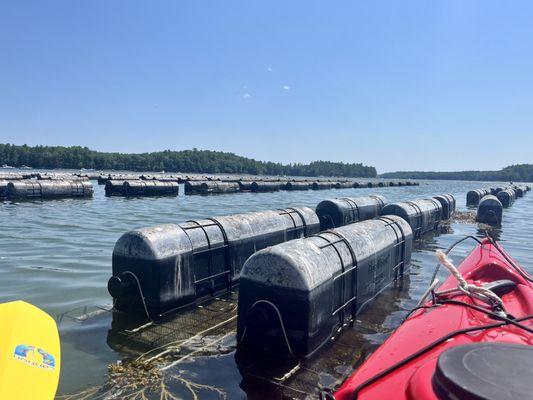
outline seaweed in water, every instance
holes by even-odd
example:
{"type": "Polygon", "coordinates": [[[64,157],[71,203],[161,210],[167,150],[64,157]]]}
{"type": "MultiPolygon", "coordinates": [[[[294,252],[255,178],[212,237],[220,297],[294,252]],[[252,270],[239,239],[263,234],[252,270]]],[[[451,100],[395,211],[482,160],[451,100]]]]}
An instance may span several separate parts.
{"type": "Polygon", "coordinates": [[[109,366],[108,382],[104,386],[98,387],[92,387],[81,392],[69,395],[59,396],[58,399],[65,400],[109,400],[113,399],[134,400],[179,400],[183,399],[171,386],[182,385],[193,400],[199,400],[201,391],[208,391],[216,393],[221,399],[227,399],[226,392],[216,387],[197,383],[187,379],[178,373],[167,373],[162,371],[158,362],[135,361],[113,364],[109,366]]]}
{"type": "Polygon", "coordinates": [[[452,217],[452,222],[466,224],[476,224],[476,213],[474,212],[468,211],[466,212],[456,211],[452,217]]]}
{"type": "Polygon", "coordinates": [[[178,365],[196,356],[214,355],[227,352],[231,346],[223,345],[224,341],[233,341],[235,332],[234,327],[236,314],[218,324],[214,325],[185,339],[171,342],[142,354],[133,360],[121,361],[108,366],[108,376],[105,385],[92,387],[77,393],[56,397],[61,400],[110,400],[114,399],[133,400],[173,400],[182,399],[182,394],[195,400],[200,399],[200,393],[211,392],[223,399],[227,398],[226,393],[220,388],[210,385],[198,383],[184,376],[182,372],[177,369],[178,365]]]}
{"type": "MultiPolygon", "coordinates": [[[[200,398],[200,392],[205,391],[213,392],[223,399],[227,398],[226,394],[222,389],[209,385],[197,383],[185,377],[179,371],[173,372],[175,366],[197,354],[207,351],[205,347],[211,347],[225,339],[227,334],[214,340],[210,340],[207,344],[176,359],[167,348],[160,357],[154,356],[147,360],[142,357],[129,361],[119,362],[109,365],[107,382],[103,385],[89,388],[77,393],[56,397],[61,400],[109,400],[113,399],[134,400],[178,400],[183,398],[177,394],[183,392],[176,386],[182,386],[192,399],[196,400],[200,398]]],[[[174,351],[180,352],[180,348],[175,346],[174,351]]]]}

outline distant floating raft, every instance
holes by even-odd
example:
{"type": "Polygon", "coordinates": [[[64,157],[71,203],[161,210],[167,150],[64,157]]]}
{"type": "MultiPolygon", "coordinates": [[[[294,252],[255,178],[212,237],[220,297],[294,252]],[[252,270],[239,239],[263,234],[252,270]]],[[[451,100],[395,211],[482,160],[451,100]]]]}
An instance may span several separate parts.
{"type": "Polygon", "coordinates": [[[336,182],[333,184],[333,188],[338,189],[340,189],[353,188],[353,184],[350,182],[336,182]]]}
{"type": "Polygon", "coordinates": [[[123,182],[127,180],[136,180],[140,179],[140,175],[126,174],[109,174],[107,175],[100,175],[97,180],[99,185],[105,185],[107,181],[113,180],[116,181],[121,181],[123,182]]]}
{"type": "Polygon", "coordinates": [[[109,291],[113,298],[117,309],[130,312],[143,312],[144,307],[140,294],[141,289],[149,313],[160,314],[178,306],[194,302],[196,298],[230,288],[237,283],[242,266],[248,257],[257,250],[293,239],[315,234],[319,231],[319,220],[312,209],[304,207],[265,211],[218,217],[202,220],[190,221],[179,225],[167,224],[127,232],[117,241],[113,253],[113,275],[108,284],[109,291]]]}
{"type": "Polygon", "coordinates": [[[401,217],[387,216],[325,231],[307,238],[290,241],[260,251],[251,256],[244,265],[240,280],[238,308],[238,330],[237,337],[240,347],[252,351],[257,350],[258,357],[268,351],[275,353],[288,352],[298,357],[308,357],[328,341],[337,329],[350,321],[380,292],[409,268],[412,248],[412,232],[410,226],[401,217]]]}
{"type": "Polygon", "coordinates": [[[164,182],[174,182],[179,183],[181,176],[175,175],[158,175],[160,174],[152,175],[148,174],[144,174],[140,176],[141,181],[142,180],[154,180],[164,182]]]}
{"type": "Polygon", "coordinates": [[[125,192],[124,181],[118,180],[109,180],[105,182],[105,195],[109,197],[110,196],[125,196],[126,194],[125,192]]]}
{"type": "Polygon", "coordinates": [[[251,191],[254,192],[272,192],[281,190],[285,183],[277,182],[254,181],[251,185],[251,191]]]}
{"type": "Polygon", "coordinates": [[[309,190],[310,186],[308,182],[287,182],[284,187],[285,190],[290,191],[300,191],[309,190]]]}
{"type": "Polygon", "coordinates": [[[7,196],[7,186],[9,182],[7,181],[0,180],[0,200],[2,200],[6,198],[7,196]]]}
{"type": "Polygon", "coordinates": [[[314,181],[311,186],[312,190],[327,190],[332,188],[332,184],[330,182],[326,182],[314,181]]]}
{"type": "Polygon", "coordinates": [[[179,193],[179,184],[174,181],[141,180],[133,180],[123,182],[125,196],[177,196],[179,193]]]}
{"type": "Polygon", "coordinates": [[[206,181],[186,181],[185,184],[185,195],[207,195],[212,194],[233,193],[241,191],[240,190],[239,182],[206,181]]]}
{"type": "Polygon", "coordinates": [[[85,198],[93,196],[93,187],[90,181],[84,180],[74,181],[60,180],[56,181],[46,180],[42,181],[25,180],[21,181],[8,182],[5,196],[9,199],[25,200],[34,199],[39,199],[43,200],[61,198],[85,198]]]}
{"type": "Polygon", "coordinates": [[[0,181],[7,181],[20,180],[25,179],[25,176],[23,174],[17,173],[0,173],[0,181]]]}

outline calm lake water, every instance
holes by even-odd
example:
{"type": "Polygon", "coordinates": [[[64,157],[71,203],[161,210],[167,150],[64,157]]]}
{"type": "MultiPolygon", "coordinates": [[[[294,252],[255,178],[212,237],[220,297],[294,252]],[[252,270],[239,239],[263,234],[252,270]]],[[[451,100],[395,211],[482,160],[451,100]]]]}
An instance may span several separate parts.
{"type": "MultiPolygon", "coordinates": [[[[398,187],[371,189],[349,189],[305,192],[243,193],[214,196],[180,196],[176,198],[105,198],[103,187],[95,184],[94,198],[89,200],[63,200],[40,202],[0,203],[0,302],[21,299],[36,305],[58,318],[62,344],[62,372],[59,394],[73,393],[104,382],[107,375],[107,365],[131,355],[110,339],[112,313],[108,312],[82,322],[67,317],[94,310],[94,306],[110,305],[111,300],[106,288],[111,269],[111,256],[114,244],[123,233],[131,229],[162,223],[178,223],[191,219],[300,205],[313,207],[325,198],[382,194],[389,202],[422,198],[444,193],[454,194],[458,202],[458,210],[466,211],[465,199],[467,190],[498,184],[473,182],[423,181],[416,187],[398,187]]],[[[483,236],[477,225],[452,223],[447,232],[431,236],[416,245],[411,269],[402,289],[390,288],[360,317],[356,326],[341,335],[341,341],[365,350],[362,357],[382,342],[401,321],[407,310],[414,306],[426,288],[436,264],[434,249],[447,247],[459,238],[469,234],[483,236]]],[[[244,385],[235,359],[230,336],[228,351],[209,357],[194,357],[179,365],[180,372],[197,383],[216,386],[230,398],[264,398],[278,392],[255,390],[253,385],[244,385]]],[[[512,207],[504,211],[504,221],[501,229],[493,231],[510,254],[528,270],[533,272],[533,217],[533,193],[528,193],[524,198],[518,199],[512,207]]],[[[340,376],[346,376],[359,360],[347,358],[342,365],[332,366],[317,360],[312,367],[319,371],[318,380],[303,384],[302,390],[312,394],[319,385],[333,385],[340,376]]],[[[472,241],[459,246],[451,255],[458,263],[474,245],[472,241]]],[[[201,398],[221,398],[220,392],[204,391],[201,398]]],[[[176,392],[188,399],[188,392],[176,387],[176,392]]]]}

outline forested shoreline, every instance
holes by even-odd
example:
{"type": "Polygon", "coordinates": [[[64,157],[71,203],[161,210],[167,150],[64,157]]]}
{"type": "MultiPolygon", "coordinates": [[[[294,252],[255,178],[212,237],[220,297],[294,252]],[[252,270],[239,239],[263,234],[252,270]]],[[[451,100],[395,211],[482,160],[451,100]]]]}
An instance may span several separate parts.
{"type": "Polygon", "coordinates": [[[456,180],[479,181],[502,181],[525,182],[533,182],[533,164],[519,164],[506,167],[498,171],[468,171],[446,172],[420,171],[402,171],[386,173],[379,175],[381,178],[394,179],[419,179],[442,180],[456,180]]]}
{"type": "Polygon", "coordinates": [[[27,166],[35,168],[57,169],[55,168],[74,169],[119,170],[144,171],[158,171],[200,173],[237,173],[259,175],[327,176],[356,177],[365,177],[369,178],[377,176],[376,169],[370,166],[365,166],[360,163],[349,163],[322,161],[317,161],[306,164],[287,164],[259,161],[231,153],[197,149],[177,151],[166,150],[159,152],[142,153],[136,154],[101,152],[78,146],[67,147],[59,146],[35,146],[4,144],[0,144],[0,166],[4,164],[15,167],[27,166]]]}

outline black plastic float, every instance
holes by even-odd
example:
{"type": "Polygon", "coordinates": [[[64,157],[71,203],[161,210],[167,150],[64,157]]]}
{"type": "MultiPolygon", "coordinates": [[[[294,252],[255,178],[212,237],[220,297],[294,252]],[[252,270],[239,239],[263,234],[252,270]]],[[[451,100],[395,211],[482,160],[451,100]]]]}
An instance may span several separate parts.
{"type": "Polygon", "coordinates": [[[135,230],[126,233],[116,242],[112,259],[112,276],[108,283],[108,288],[117,309],[130,312],[146,312],[145,307],[150,315],[160,314],[178,306],[193,302],[197,297],[230,288],[238,281],[241,268],[247,258],[255,252],[269,246],[313,234],[319,232],[319,221],[314,211],[306,206],[217,217],[203,220],[191,221],[179,225],[167,224],[135,230]],[[141,301],[144,296],[145,304],[141,301]]]}
{"type": "Polygon", "coordinates": [[[466,202],[467,206],[476,206],[478,205],[480,201],[485,195],[490,194],[490,191],[485,189],[475,189],[477,190],[472,190],[467,193],[466,202]]]}
{"type": "Polygon", "coordinates": [[[516,198],[516,192],[512,189],[506,189],[504,190],[503,190],[497,194],[497,198],[501,203],[504,207],[511,207],[514,202],[516,198]]]}
{"type": "Polygon", "coordinates": [[[484,223],[492,225],[501,225],[503,213],[503,208],[502,204],[495,195],[488,195],[483,197],[478,206],[476,220],[478,222],[484,223]]]}
{"type": "Polygon", "coordinates": [[[309,190],[310,186],[308,182],[287,182],[284,187],[285,190],[292,191],[296,191],[309,190]]]}
{"type": "Polygon", "coordinates": [[[202,181],[186,181],[184,185],[186,195],[191,195],[196,194],[205,195],[214,194],[231,193],[240,192],[240,186],[238,182],[232,182],[212,181],[204,180],[202,181]]]}
{"type": "Polygon", "coordinates": [[[87,180],[24,180],[8,182],[6,188],[6,197],[9,199],[16,199],[20,200],[29,199],[43,199],[66,198],[84,198],[93,196],[93,185],[87,180]]]}
{"type": "Polygon", "coordinates": [[[386,204],[382,211],[382,215],[396,215],[401,217],[408,222],[412,229],[414,238],[419,238],[428,232],[436,230],[443,217],[442,206],[440,202],[434,199],[424,199],[420,200],[386,204]]]}
{"type": "Polygon", "coordinates": [[[333,188],[338,189],[354,188],[352,182],[336,182],[333,184],[333,188]]]}
{"type": "Polygon", "coordinates": [[[439,201],[442,207],[442,218],[443,220],[447,220],[451,218],[455,212],[456,208],[456,200],[453,195],[449,194],[441,194],[443,195],[439,195],[432,197],[436,200],[439,201]]]}
{"type": "Polygon", "coordinates": [[[258,181],[254,181],[251,185],[251,191],[254,192],[272,192],[281,190],[282,186],[284,186],[284,184],[280,182],[258,181]]]}
{"type": "Polygon", "coordinates": [[[332,188],[332,184],[329,182],[321,182],[315,181],[317,182],[313,182],[311,186],[312,190],[325,190],[330,189],[332,188]]]}
{"type": "Polygon", "coordinates": [[[383,208],[387,201],[384,196],[374,196],[358,197],[350,198],[348,197],[324,200],[317,205],[316,212],[320,221],[321,230],[334,228],[346,225],[355,222],[374,218],[380,215],[383,208]]]}
{"type": "Polygon", "coordinates": [[[265,349],[272,352],[290,353],[298,357],[308,357],[325,343],[336,329],[351,321],[376,295],[407,270],[410,264],[412,244],[412,232],[410,227],[401,217],[388,216],[352,224],[317,234],[304,239],[295,240],[274,246],[255,253],[245,264],[241,273],[238,306],[238,333],[239,347],[264,354],[265,349]]]}

